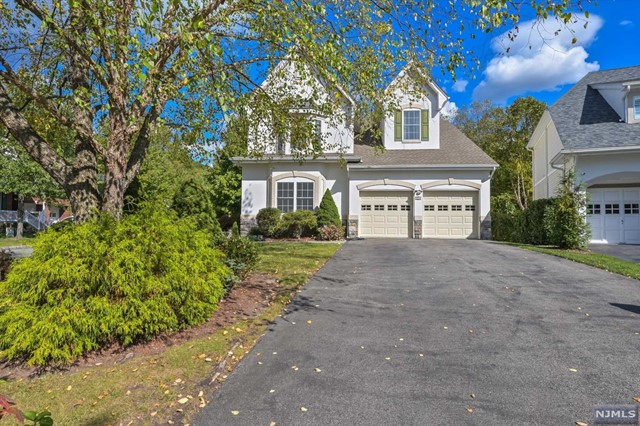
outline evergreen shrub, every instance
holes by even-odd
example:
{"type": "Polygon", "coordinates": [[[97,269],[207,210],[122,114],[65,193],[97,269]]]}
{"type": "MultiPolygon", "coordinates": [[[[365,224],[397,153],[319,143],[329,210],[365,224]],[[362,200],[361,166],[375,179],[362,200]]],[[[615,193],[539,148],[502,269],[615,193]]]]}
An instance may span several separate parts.
{"type": "Polygon", "coordinates": [[[266,237],[274,237],[279,229],[282,213],[279,209],[275,208],[264,208],[259,210],[256,217],[257,225],[258,230],[266,237]]]}
{"type": "Polygon", "coordinates": [[[211,246],[211,236],[189,219],[180,219],[173,211],[145,205],[136,213],[117,221],[106,215],[90,222],[41,234],[35,242],[33,255],[14,265],[6,281],[0,283],[0,358],[41,366],[66,364],[90,351],[115,343],[125,346],[152,338],[160,333],[177,330],[202,323],[210,317],[224,293],[223,282],[232,274],[224,262],[224,254],[211,246]]]}
{"type": "Polygon", "coordinates": [[[327,189],[324,194],[318,209],[317,214],[317,226],[320,228],[324,226],[341,226],[342,224],[341,218],[336,205],[329,189],[327,189]]]}
{"type": "Polygon", "coordinates": [[[296,211],[284,213],[280,222],[278,234],[280,237],[291,238],[310,237],[315,235],[317,231],[317,220],[316,215],[313,211],[305,210],[300,210],[296,211]]]}

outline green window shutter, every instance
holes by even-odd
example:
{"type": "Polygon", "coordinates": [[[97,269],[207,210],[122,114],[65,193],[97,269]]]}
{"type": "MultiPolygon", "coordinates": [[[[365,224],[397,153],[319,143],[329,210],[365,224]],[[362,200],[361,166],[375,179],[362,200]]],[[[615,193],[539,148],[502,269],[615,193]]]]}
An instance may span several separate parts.
{"type": "Polygon", "coordinates": [[[394,140],[397,141],[401,141],[402,139],[402,112],[401,110],[397,110],[395,111],[394,120],[394,140]]]}
{"type": "Polygon", "coordinates": [[[421,111],[421,140],[424,141],[428,141],[429,139],[429,111],[430,110],[426,109],[421,111]]]}

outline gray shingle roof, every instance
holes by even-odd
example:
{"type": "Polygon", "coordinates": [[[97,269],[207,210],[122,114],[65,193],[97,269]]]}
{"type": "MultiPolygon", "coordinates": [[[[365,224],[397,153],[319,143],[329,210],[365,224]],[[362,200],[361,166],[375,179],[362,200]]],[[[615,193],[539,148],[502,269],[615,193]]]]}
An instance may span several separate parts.
{"type": "Polygon", "coordinates": [[[467,165],[472,166],[497,166],[496,162],[450,122],[441,118],[440,123],[440,149],[388,150],[382,152],[375,150],[376,142],[356,143],[354,147],[354,154],[362,158],[361,166],[442,166],[446,165],[459,166],[467,165]]]}
{"type": "Polygon", "coordinates": [[[610,148],[640,146],[640,124],[629,124],[624,121],[592,85],[603,83],[626,82],[640,80],[640,66],[629,67],[589,73],[550,107],[549,111],[559,134],[565,149],[577,149],[610,148]]]}

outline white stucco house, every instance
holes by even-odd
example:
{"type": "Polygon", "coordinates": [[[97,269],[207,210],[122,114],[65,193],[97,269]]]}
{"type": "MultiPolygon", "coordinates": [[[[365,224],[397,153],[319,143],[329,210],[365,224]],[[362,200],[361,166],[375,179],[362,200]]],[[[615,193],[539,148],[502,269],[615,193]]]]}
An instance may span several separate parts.
{"type": "Polygon", "coordinates": [[[339,87],[312,73],[312,78],[298,78],[299,63],[283,60],[262,84],[262,90],[276,97],[291,91],[297,92],[302,107],[293,112],[304,114],[312,123],[323,144],[323,156],[299,160],[285,135],[274,135],[267,120],[257,120],[248,134],[248,156],[234,159],[242,168],[241,228],[245,231],[255,225],[256,214],[264,207],[275,207],[285,212],[301,209],[316,210],[326,189],[330,191],[351,237],[436,238],[490,238],[490,179],[498,164],[440,115],[449,98],[436,83],[427,78],[426,83],[417,84],[411,67],[405,68],[386,89],[394,103],[380,124],[382,137],[360,137],[354,131],[353,113],[355,106],[353,99],[339,87]],[[336,101],[336,108],[328,116],[310,106],[316,99],[336,101]],[[284,74],[287,88],[282,82],[284,74]]]}
{"type": "Polygon", "coordinates": [[[528,144],[528,148],[533,151],[533,167],[534,199],[546,198],[554,196],[564,173],[571,168],[575,169],[577,180],[586,188],[588,200],[587,219],[592,231],[592,243],[617,244],[621,243],[640,244],[640,66],[590,72],[549,108],[543,115],[528,144]]]}

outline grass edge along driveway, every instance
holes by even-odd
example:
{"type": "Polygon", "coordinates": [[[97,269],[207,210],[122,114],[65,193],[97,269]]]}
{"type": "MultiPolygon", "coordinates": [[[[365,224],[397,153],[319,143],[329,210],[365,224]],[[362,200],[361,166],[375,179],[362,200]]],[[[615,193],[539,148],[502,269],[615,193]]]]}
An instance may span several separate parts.
{"type": "MultiPolygon", "coordinates": [[[[226,376],[265,332],[268,324],[281,314],[295,294],[340,247],[339,243],[287,243],[264,243],[259,245],[261,258],[256,271],[274,276],[281,282],[280,293],[269,307],[254,317],[217,330],[209,336],[191,340],[168,348],[161,353],[145,356],[137,356],[123,363],[99,365],[75,369],[69,372],[48,373],[36,378],[0,380],[0,393],[13,399],[21,410],[51,411],[55,425],[100,425],[183,424],[198,411],[226,376]],[[225,371],[213,382],[216,368],[225,360],[225,371]]],[[[2,425],[18,424],[10,417],[1,419],[2,425]]]]}
{"type": "Polygon", "coordinates": [[[617,258],[609,255],[580,250],[568,250],[545,246],[538,246],[516,243],[506,243],[519,248],[559,257],[583,264],[638,280],[640,280],[640,264],[617,258]]]}

